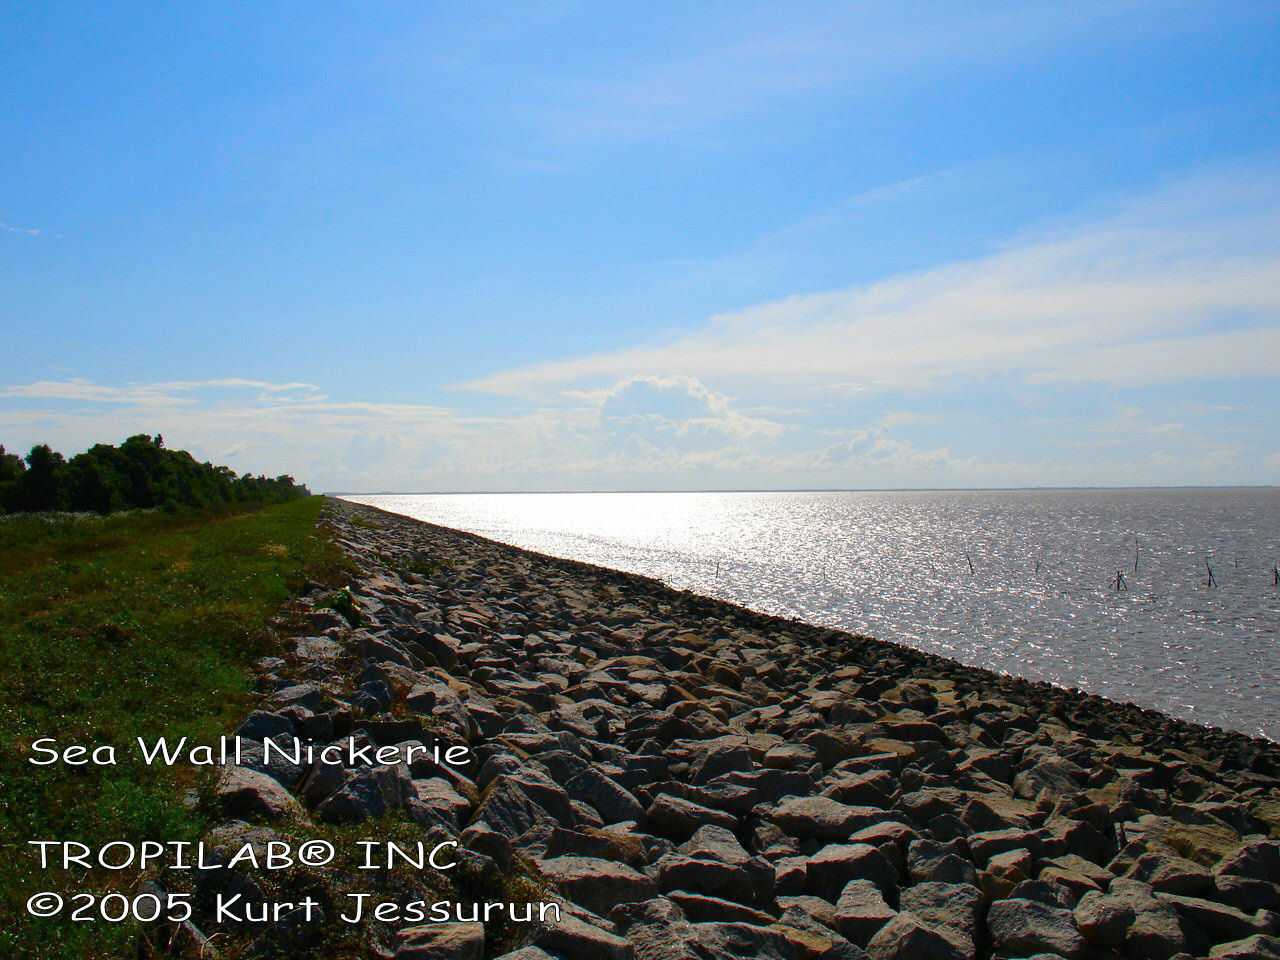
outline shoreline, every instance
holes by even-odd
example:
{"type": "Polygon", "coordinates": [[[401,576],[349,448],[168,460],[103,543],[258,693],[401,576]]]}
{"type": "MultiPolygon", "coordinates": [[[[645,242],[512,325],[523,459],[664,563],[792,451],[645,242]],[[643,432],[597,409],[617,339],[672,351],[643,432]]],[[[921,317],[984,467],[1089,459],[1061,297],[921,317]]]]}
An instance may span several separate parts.
{"type": "MultiPolygon", "coordinates": [[[[513,918],[428,924],[362,923],[340,942],[378,955],[581,960],[921,960],[998,960],[1045,955],[1077,960],[1172,960],[1183,956],[1268,957],[1280,942],[1280,745],[1041,683],[997,674],[898,645],[769,615],[666,586],[651,578],[538,553],[349,501],[329,499],[323,522],[351,565],[350,587],[335,593],[313,583],[280,616],[285,648],[257,664],[262,702],[236,732],[247,740],[294,739],[318,746],[348,738],[410,753],[415,744],[464,747],[465,760],[453,766],[423,761],[307,767],[265,748],[222,770],[215,795],[225,820],[204,839],[228,857],[246,844],[296,843],[337,828],[457,850],[458,871],[396,880],[341,870],[301,870],[288,880],[335,903],[357,891],[379,898],[555,904],[558,920],[518,924],[513,918]]],[[[248,953],[329,943],[336,925],[309,917],[255,930],[248,953]]],[[[197,902],[248,881],[269,900],[274,888],[245,870],[194,879],[197,902]]],[[[243,929],[201,913],[197,935],[244,937],[243,929]]]]}
{"type": "MultiPolygon", "coordinates": [[[[325,494],[326,497],[503,550],[509,550],[543,562],[562,565],[571,572],[629,580],[637,587],[660,591],[705,605],[708,610],[759,618],[762,622],[810,633],[812,638],[845,637],[856,647],[870,649],[878,646],[888,648],[908,663],[915,659],[917,666],[927,665],[943,673],[949,670],[961,674],[970,674],[973,681],[985,680],[1001,687],[1005,696],[1020,691],[1030,698],[1039,693],[1052,700],[1060,696],[1117,716],[1124,721],[1175,727],[1189,736],[1207,736],[1216,743],[1219,737],[1226,743],[1238,738],[1269,750],[1274,771],[1280,774],[1280,741],[1206,723],[1200,723],[1170,714],[1156,708],[1114,699],[1080,689],[1027,678],[1014,673],[1004,673],[919,649],[903,643],[775,614],[694,591],[673,587],[655,577],[536,551],[472,532],[431,522],[347,499],[342,495],[325,494]]],[[[1087,490],[1094,488],[1061,488],[1087,490]]]]}

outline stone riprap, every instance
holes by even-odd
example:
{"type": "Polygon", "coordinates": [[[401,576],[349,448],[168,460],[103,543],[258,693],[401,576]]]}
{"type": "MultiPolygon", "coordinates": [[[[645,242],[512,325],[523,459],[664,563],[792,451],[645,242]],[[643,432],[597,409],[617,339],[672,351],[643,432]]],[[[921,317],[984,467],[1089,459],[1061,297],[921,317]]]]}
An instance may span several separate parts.
{"type": "Polygon", "coordinates": [[[301,769],[289,763],[227,772],[220,788],[228,818],[356,825],[377,818],[460,840],[470,860],[529,877],[565,906],[562,921],[502,934],[471,923],[369,928],[365,948],[373,955],[420,957],[607,958],[827,958],[889,960],[1061,957],[1071,958],[1280,957],[1280,754],[1274,745],[1070,691],[1000,676],[888,643],[771,617],[667,588],[654,580],[539,555],[344,501],[333,501],[327,522],[356,569],[350,586],[361,622],[311,608],[319,587],[296,606],[306,627],[284,656],[261,663],[264,704],[241,728],[245,737],[300,736],[318,744],[353,734],[383,745],[466,744],[472,761],[458,770],[423,763],[301,769]]]}

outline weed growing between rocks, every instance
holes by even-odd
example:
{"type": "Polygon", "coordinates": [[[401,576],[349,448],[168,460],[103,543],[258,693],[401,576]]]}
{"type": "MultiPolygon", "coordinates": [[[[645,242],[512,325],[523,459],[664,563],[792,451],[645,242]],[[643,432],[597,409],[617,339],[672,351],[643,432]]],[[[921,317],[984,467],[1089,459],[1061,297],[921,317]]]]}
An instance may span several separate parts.
{"type": "Polygon", "coordinates": [[[359,626],[362,617],[348,586],[339,590],[329,593],[318,599],[313,604],[313,610],[332,610],[339,614],[353,627],[359,626]]]}

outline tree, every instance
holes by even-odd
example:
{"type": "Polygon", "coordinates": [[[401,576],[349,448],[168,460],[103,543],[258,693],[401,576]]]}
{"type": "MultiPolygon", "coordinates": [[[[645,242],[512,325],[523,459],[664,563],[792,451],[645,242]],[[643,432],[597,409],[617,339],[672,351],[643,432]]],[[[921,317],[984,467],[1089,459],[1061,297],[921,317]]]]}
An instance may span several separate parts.
{"type": "Polygon", "coordinates": [[[0,510],[6,511],[16,509],[10,506],[10,499],[17,484],[26,470],[26,466],[23,460],[18,455],[6,452],[4,446],[0,443],[0,510]]]}
{"type": "Polygon", "coordinates": [[[107,471],[94,459],[80,454],[70,462],[71,478],[70,506],[73,510],[94,512],[105,515],[120,507],[122,501],[108,479],[107,471]]]}
{"type": "Polygon", "coordinates": [[[18,511],[43,511],[64,509],[67,503],[67,465],[61,454],[54,452],[46,443],[32,448],[26,459],[27,469],[18,480],[14,490],[11,509],[18,511]]]}
{"type": "Polygon", "coordinates": [[[162,437],[140,434],[127,438],[119,447],[99,443],[67,462],[45,444],[33,449],[25,462],[0,448],[0,512],[70,509],[107,513],[121,509],[163,507],[167,509],[199,508],[217,503],[276,503],[308,495],[309,491],[287,475],[271,479],[247,474],[240,478],[230,468],[197,461],[188,451],[165,449],[162,437]]]}

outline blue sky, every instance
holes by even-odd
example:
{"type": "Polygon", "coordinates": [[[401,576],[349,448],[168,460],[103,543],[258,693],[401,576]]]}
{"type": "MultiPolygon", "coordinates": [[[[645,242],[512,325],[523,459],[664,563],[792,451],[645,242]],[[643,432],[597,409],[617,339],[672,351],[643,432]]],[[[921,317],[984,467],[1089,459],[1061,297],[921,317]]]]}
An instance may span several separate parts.
{"type": "Polygon", "coordinates": [[[1272,3],[1017,3],[835,4],[0,4],[0,325],[0,439],[12,450],[45,440],[67,451],[145,431],[242,470],[292,473],[322,490],[715,488],[1280,483],[1280,8],[1272,3]]]}

